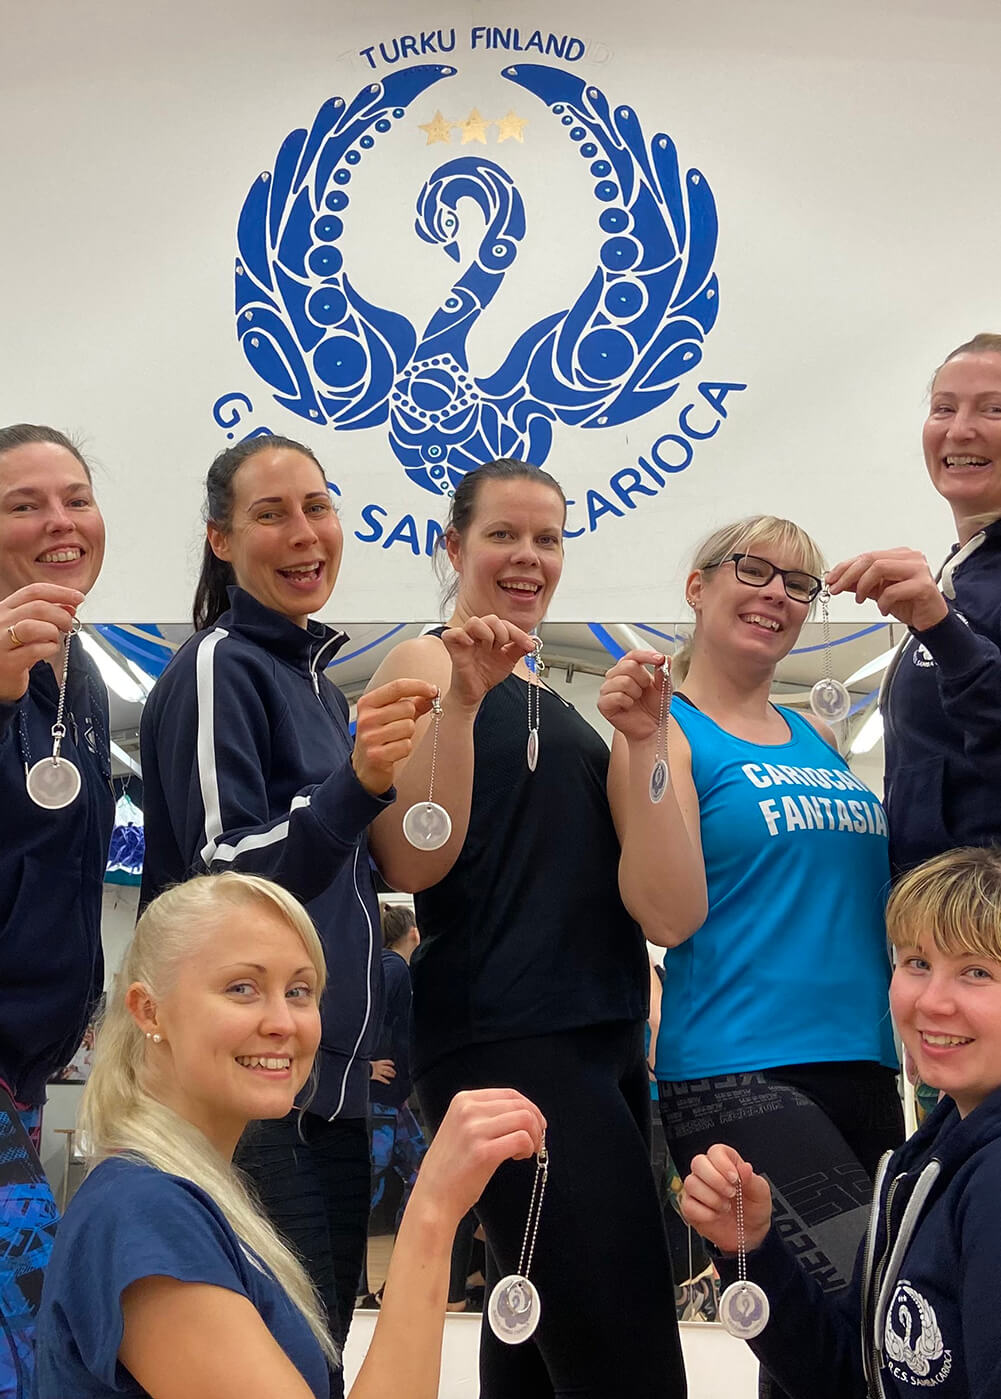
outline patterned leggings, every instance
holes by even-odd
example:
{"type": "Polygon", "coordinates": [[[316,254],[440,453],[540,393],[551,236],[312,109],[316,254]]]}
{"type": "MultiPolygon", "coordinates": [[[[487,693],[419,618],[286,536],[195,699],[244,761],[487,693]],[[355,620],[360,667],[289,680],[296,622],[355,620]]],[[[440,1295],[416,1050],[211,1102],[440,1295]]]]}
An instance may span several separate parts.
{"type": "Polygon", "coordinates": [[[51,1253],[59,1213],[38,1157],[41,1127],[41,1108],[18,1109],[4,1087],[0,1084],[0,1399],[29,1399],[32,1389],[35,1320],[40,1300],[44,1271],[51,1253]]]}
{"type": "MultiPolygon", "coordinates": [[[[688,1174],[693,1157],[718,1141],[730,1145],[770,1181],[773,1197],[773,1220],[803,1266],[828,1294],[839,1292],[849,1284],[859,1244],[865,1232],[875,1170],[882,1154],[902,1144],[903,1116],[895,1072],[874,1062],[806,1064],[688,1081],[659,1083],[660,1111],[668,1147],[682,1177],[688,1174]]],[[[764,1380],[759,1393],[780,1399],[780,1391],[764,1380]]]]}
{"type": "Polygon", "coordinates": [[[404,1184],[403,1195],[396,1215],[395,1228],[399,1229],[403,1213],[417,1178],[418,1169],[428,1147],[414,1114],[406,1104],[399,1106],[371,1103],[372,1169],[372,1187],[371,1210],[375,1211],[385,1192],[387,1175],[390,1169],[394,1170],[404,1184]]]}

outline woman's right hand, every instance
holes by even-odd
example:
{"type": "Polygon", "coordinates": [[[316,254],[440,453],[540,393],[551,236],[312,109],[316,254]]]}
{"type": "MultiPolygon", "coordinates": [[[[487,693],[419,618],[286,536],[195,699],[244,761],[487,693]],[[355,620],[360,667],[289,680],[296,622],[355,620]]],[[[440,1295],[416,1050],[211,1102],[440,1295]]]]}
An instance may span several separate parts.
{"type": "Polygon", "coordinates": [[[414,1191],[426,1204],[441,1211],[450,1228],[455,1226],[477,1201],[497,1167],[507,1159],[527,1159],[542,1149],[546,1122],[538,1108],[515,1089],[485,1089],[459,1092],[453,1099],[423,1161],[414,1191]]]}
{"type": "Polygon", "coordinates": [[[628,652],[608,670],[598,698],[598,708],[603,717],[630,742],[645,742],[656,735],[659,727],[663,684],[662,668],[671,664],[662,652],[638,649],[628,652]]]}
{"type": "Polygon", "coordinates": [[[736,1255],[738,1251],[737,1221],[733,1203],[739,1179],[743,1195],[744,1241],[747,1252],[756,1249],[764,1241],[771,1224],[772,1206],[770,1186],[734,1149],[717,1143],[707,1153],[694,1158],[681,1195],[681,1212],[687,1223],[725,1254],[736,1255]]]}
{"type": "Polygon", "coordinates": [[[448,694],[450,699],[470,709],[476,709],[488,691],[508,677],[521,658],[532,654],[535,645],[532,637],[512,623],[493,615],[469,618],[463,626],[446,628],[441,638],[451,660],[451,678],[448,694]]]}
{"type": "Polygon", "coordinates": [[[30,670],[40,660],[46,660],[57,654],[74,620],[76,609],[84,600],[84,594],[77,590],[46,583],[34,583],[16,591],[0,601],[0,701],[12,703],[21,699],[27,690],[30,670]]]}
{"type": "Polygon", "coordinates": [[[410,757],[413,750],[417,719],[430,711],[439,688],[428,681],[404,677],[390,681],[361,696],[357,703],[355,743],[352,755],[352,765],[358,781],[372,796],[380,796],[393,786],[395,767],[410,757]]]}

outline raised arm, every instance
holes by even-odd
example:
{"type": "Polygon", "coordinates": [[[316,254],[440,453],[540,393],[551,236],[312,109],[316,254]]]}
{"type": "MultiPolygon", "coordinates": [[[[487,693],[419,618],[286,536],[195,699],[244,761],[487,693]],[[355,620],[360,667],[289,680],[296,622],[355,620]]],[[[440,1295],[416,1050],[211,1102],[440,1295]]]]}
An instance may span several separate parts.
{"type": "Polygon", "coordinates": [[[0,601],[0,740],[4,737],[17,712],[17,705],[28,689],[30,670],[37,661],[54,657],[59,651],[71,626],[76,607],[83,602],[85,595],[76,590],[45,583],[35,583],[18,590],[0,601]]]}
{"type": "Polygon", "coordinates": [[[405,1392],[408,1399],[437,1399],[452,1242],[458,1223],[478,1199],[496,1167],[507,1159],[526,1159],[541,1148],[546,1123],[536,1107],[513,1089],[491,1089],[460,1093],[455,1097],[424,1160],[395,1243],[375,1334],[349,1399],[380,1399],[405,1392]]]}
{"type": "Polygon", "coordinates": [[[734,1201],[738,1179],[742,1188],[748,1278],[763,1288],[769,1300],[770,1320],[762,1333],[748,1344],[781,1390],[791,1395],[810,1395],[812,1399],[865,1399],[868,1392],[862,1363],[860,1314],[861,1250],[851,1286],[835,1299],[827,1298],[814,1279],[806,1274],[771,1223],[772,1210],[769,1184],[731,1147],[718,1144],[693,1159],[691,1172],[685,1181],[681,1201],[682,1217],[722,1253],[716,1263],[724,1286],[737,1280],[737,1234],[734,1201]]]}
{"type": "Polygon", "coordinates": [[[986,764],[989,772],[1001,773],[1001,745],[998,741],[1001,717],[1001,636],[984,635],[966,622],[946,600],[932,576],[925,555],[905,547],[863,554],[834,566],[827,578],[832,594],[853,591],[857,601],[874,600],[882,614],[903,622],[935,659],[939,693],[944,711],[963,731],[965,756],[986,764]]]}
{"type": "Polygon", "coordinates": [[[373,677],[370,690],[404,675],[418,677],[440,691],[443,712],[435,745],[432,721],[427,713],[417,721],[412,757],[395,771],[397,798],[395,806],[379,815],[370,832],[373,855],[386,881],[396,889],[413,893],[434,885],[448,873],[463,847],[468,827],[474,767],[473,725],[485,694],[510,674],[521,657],[532,653],[533,642],[526,632],[495,616],[469,619],[464,626],[446,630],[441,638],[431,635],[408,641],[395,648],[373,677]],[[402,829],[403,818],[410,806],[428,799],[434,753],[434,800],[448,811],[452,825],[449,841],[436,851],[417,850],[407,842],[402,829]]]}
{"type": "Polygon", "coordinates": [[[275,716],[264,703],[259,679],[243,659],[213,634],[200,643],[193,672],[164,677],[166,688],[143,716],[142,739],[144,762],[150,753],[159,775],[172,833],[190,872],[233,870],[270,877],[306,903],[322,892],[353,853],[360,833],[393,801],[392,777],[395,764],[410,753],[417,716],[429,707],[434,687],[420,681],[399,680],[389,691],[368,698],[369,715],[355,749],[321,782],[302,786],[283,810],[275,812],[267,790],[272,753],[289,736],[293,721],[288,710],[275,716]]]}
{"type": "Polygon", "coordinates": [[[619,886],[623,902],[649,941],[661,946],[676,946],[692,935],[704,922],[708,908],[700,834],[699,804],[691,773],[690,749],[677,725],[672,725],[669,757],[670,785],[658,804],[650,798],[650,779],[657,753],[661,687],[648,666],[662,666],[666,658],[654,651],[635,650],[623,657],[607,673],[598,701],[599,712],[617,729],[612,746],[608,783],[609,800],[621,847],[619,886]]]}

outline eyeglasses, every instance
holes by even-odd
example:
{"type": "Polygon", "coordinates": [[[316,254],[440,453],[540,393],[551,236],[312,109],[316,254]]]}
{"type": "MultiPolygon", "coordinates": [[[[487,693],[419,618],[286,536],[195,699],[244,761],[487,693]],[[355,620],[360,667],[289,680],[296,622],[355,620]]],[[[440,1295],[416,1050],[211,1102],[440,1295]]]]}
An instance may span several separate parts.
{"type": "Polygon", "coordinates": [[[823,586],[822,580],[805,571],[781,569],[766,559],[747,553],[735,553],[715,564],[708,564],[705,568],[716,568],[733,561],[737,580],[755,587],[765,587],[777,574],[782,578],[784,589],[789,599],[802,603],[812,602],[819,594],[823,586]]]}

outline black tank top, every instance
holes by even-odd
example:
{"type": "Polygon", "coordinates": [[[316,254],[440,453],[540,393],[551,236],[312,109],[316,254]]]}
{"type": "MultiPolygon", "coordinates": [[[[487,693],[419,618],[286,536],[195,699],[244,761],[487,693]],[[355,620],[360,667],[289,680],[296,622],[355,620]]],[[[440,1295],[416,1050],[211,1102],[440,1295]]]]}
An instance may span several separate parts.
{"type": "Polygon", "coordinates": [[[441,882],[416,896],[416,914],[422,940],[412,959],[415,1075],[424,1072],[440,1057],[467,1044],[540,1034],[646,1015],[649,984],[648,962],[642,934],[619,898],[617,873],[620,850],[606,795],[609,751],[597,733],[572,707],[546,688],[541,691],[540,756],[533,774],[526,763],[528,685],[512,675],[486,694],[474,724],[475,767],[468,835],[454,867],[441,882]]]}

